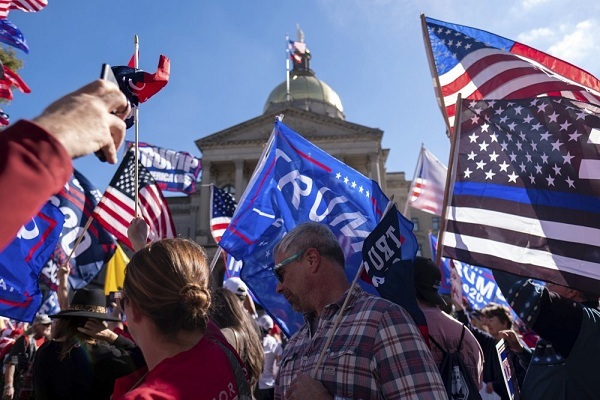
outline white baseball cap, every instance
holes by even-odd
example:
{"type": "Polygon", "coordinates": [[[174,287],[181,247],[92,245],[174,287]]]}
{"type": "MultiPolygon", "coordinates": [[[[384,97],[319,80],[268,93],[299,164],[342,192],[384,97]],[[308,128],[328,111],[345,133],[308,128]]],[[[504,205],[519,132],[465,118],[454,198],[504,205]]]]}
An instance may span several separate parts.
{"type": "Polygon", "coordinates": [[[230,291],[238,296],[244,297],[248,294],[248,290],[247,286],[239,277],[233,277],[226,280],[223,285],[224,288],[230,291]]]}
{"type": "Polygon", "coordinates": [[[274,321],[273,320],[270,316],[265,314],[258,318],[257,323],[266,331],[272,329],[274,325],[274,321]]]}

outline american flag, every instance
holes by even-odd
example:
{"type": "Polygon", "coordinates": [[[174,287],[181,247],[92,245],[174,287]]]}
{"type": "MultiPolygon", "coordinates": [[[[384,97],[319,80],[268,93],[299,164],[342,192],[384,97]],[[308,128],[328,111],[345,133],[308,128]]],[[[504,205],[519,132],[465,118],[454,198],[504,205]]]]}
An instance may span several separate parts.
{"type": "MultiPolygon", "coordinates": [[[[130,150],[126,154],[94,212],[94,216],[104,227],[121,241],[131,248],[131,245],[127,236],[127,229],[135,215],[135,156],[134,151],[130,150]]],[[[149,227],[149,240],[153,241],[163,238],[171,238],[176,236],[175,229],[167,203],[151,174],[138,162],[139,211],[149,227]]]]}
{"type": "Polygon", "coordinates": [[[0,98],[11,100],[13,99],[13,96],[11,88],[13,86],[17,87],[21,92],[30,94],[31,90],[18,74],[6,66],[2,66],[4,71],[4,77],[0,81],[0,98]]]}
{"type": "Polygon", "coordinates": [[[463,100],[454,176],[453,194],[449,205],[447,230],[444,235],[444,256],[462,261],[586,290],[596,288],[600,276],[600,109],[592,105],[562,98],[546,97],[513,101],[475,101],[463,100]]]}
{"type": "Polygon", "coordinates": [[[443,206],[445,184],[447,172],[447,167],[440,162],[435,156],[424,147],[422,147],[417,163],[416,174],[415,178],[411,184],[410,193],[407,204],[414,208],[436,215],[441,215],[443,206]]]}
{"type": "Polygon", "coordinates": [[[425,18],[427,29],[427,39],[431,45],[435,69],[432,74],[438,77],[442,99],[438,99],[448,119],[449,127],[453,129],[457,97],[460,92],[462,99],[508,99],[531,98],[541,96],[555,96],[575,99],[600,105],[600,81],[589,73],[571,64],[528,46],[482,30],[432,19],[425,18]]]}
{"type": "Polygon", "coordinates": [[[302,62],[302,57],[306,52],[307,50],[306,45],[304,42],[289,40],[290,45],[289,46],[290,52],[290,56],[294,62],[298,64],[302,62]]]}
{"type": "Polygon", "coordinates": [[[223,234],[229,225],[235,211],[237,204],[232,195],[221,189],[211,184],[211,202],[210,206],[211,212],[210,227],[214,240],[219,243],[223,234]]]}
{"type": "Polygon", "coordinates": [[[4,19],[7,18],[10,9],[16,9],[27,12],[36,12],[42,10],[47,4],[47,0],[0,0],[0,19],[4,19]]]}

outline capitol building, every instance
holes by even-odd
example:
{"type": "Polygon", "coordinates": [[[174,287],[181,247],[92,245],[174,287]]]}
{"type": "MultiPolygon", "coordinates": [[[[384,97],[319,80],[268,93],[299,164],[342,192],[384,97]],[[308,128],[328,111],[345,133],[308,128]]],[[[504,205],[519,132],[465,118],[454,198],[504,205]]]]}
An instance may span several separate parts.
{"type": "MultiPolygon", "coordinates": [[[[273,129],[276,116],[283,115],[283,122],[294,131],[339,160],[377,182],[389,199],[393,194],[397,209],[403,212],[408,197],[411,183],[403,172],[387,172],[385,165],[391,150],[382,148],[383,131],[346,120],[341,99],[334,89],[318,78],[310,66],[310,53],[302,59],[302,63],[294,63],[287,79],[272,90],[265,102],[262,115],[197,139],[195,143],[202,153],[202,181],[196,194],[183,197],[168,197],[167,199],[178,236],[190,238],[206,248],[210,259],[218,249],[210,231],[210,183],[230,193],[238,200],[244,192],[273,129]]],[[[415,223],[414,232],[420,247],[420,255],[432,257],[428,239],[428,233],[439,229],[440,217],[409,207],[406,217],[415,223]]],[[[220,259],[216,271],[222,271],[223,263],[220,259]]],[[[414,171],[409,171],[411,179],[414,171]]]]}

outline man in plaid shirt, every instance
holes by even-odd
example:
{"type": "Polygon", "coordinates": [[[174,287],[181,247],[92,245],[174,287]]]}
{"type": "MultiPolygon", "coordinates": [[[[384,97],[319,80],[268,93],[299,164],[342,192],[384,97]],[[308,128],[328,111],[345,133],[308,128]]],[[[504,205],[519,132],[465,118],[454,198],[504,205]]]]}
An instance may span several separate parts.
{"type": "Polygon", "coordinates": [[[295,311],[302,312],[305,317],[305,324],[289,341],[284,350],[276,383],[275,399],[447,399],[447,395],[436,365],[429,350],[413,320],[403,308],[389,301],[367,293],[357,286],[352,289],[339,326],[333,333],[337,316],[351,286],[344,271],[345,260],[341,246],[327,225],[313,222],[307,222],[299,225],[288,233],[274,249],[275,263],[274,272],[279,280],[277,292],[284,295],[295,311]],[[318,368],[314,371],[323,348],[331,334],[334,335],[318,368]]]}

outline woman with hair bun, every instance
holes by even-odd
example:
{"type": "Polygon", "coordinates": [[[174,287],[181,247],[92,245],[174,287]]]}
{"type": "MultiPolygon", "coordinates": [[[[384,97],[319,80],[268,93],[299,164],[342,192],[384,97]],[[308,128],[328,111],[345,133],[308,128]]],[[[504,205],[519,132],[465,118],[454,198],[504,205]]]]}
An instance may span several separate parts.
{"type": "Polygon", "coordinates": [[[137,250],[127,266],[121,300],[121,305],[126,314],[130,332],[144,355],[148,367],[116,381],[113,399],[157,399],[166,400],[189,399],[250,399],[250,389],[242,362],[215,325],[208,321],[207,314],[211,301],[208,285],[210,273],[206,256],[202,247],[192,241],[184,239],[164,239],[144,246],[148,228],[142,219],[134,219],[128,233],[133,246],[137,250]]]}

